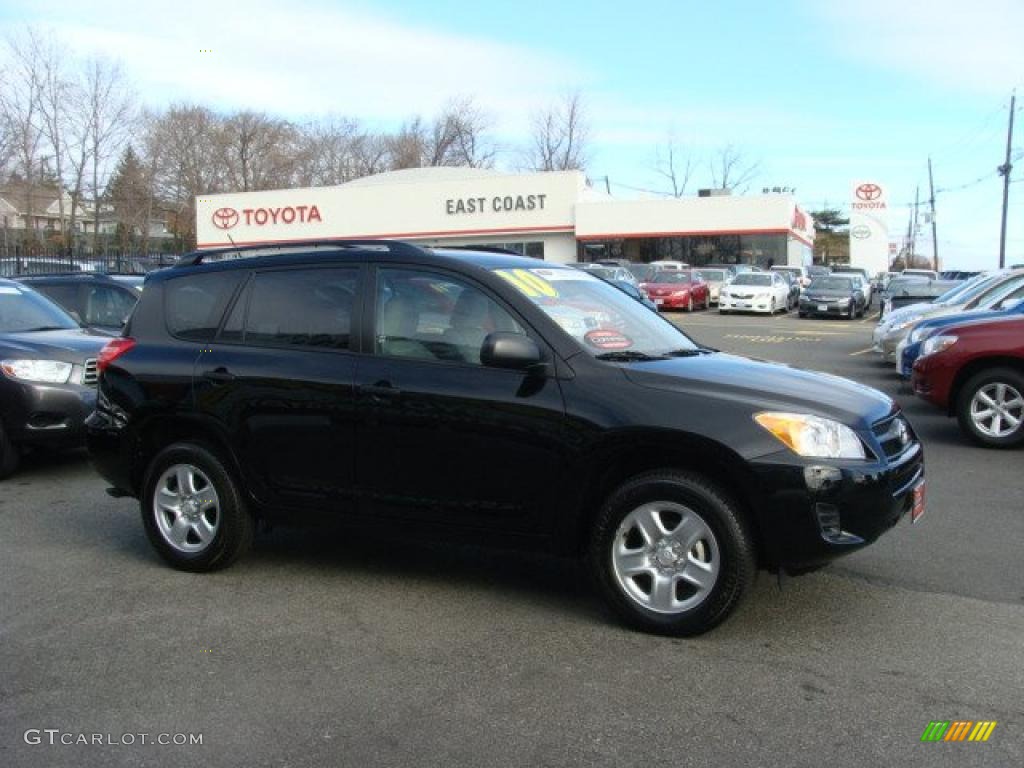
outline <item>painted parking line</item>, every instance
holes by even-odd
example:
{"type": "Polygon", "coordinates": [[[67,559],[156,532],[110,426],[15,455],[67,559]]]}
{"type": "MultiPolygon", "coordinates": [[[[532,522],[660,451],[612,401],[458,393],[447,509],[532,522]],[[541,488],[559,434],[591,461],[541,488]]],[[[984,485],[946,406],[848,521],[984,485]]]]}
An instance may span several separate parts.
{"type": "Polygon", "coordinates": [[[865,354],[873,351],[873,347],[870,347],[854,352],[849,353],[849,356],[857,356],[865,354]]]}
{"type": "Polygon", "coordinates": [[[725,334],[724,339],[735,339],[757,343],[774,344],[778,344],[790,342],[821,342],[821,338],[802,336],[795,336],[780,334],[768,334],[764,335],[746,334],[725,334]]]}

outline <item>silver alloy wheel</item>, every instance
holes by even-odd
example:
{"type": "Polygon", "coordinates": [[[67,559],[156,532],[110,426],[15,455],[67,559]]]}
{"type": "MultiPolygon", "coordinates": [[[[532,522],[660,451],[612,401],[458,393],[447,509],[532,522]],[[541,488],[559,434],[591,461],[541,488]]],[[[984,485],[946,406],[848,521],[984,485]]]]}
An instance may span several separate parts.
{"type": "Polygon", "coordinates": [[[1019,429],[1024,418],[1024,398],[1016,388],[1006,383],[992,382],[978,389],[971,400],[970,415],[972,423],[979,432],[992,438],[1005,438],[1019,429]]]}
{"type": "Polygon", "coordinates": [[[177,551],[186,554],[195,554],[203,551],[212,543],[218,531],[221,519],[219,499],[213,484],[203,471],[193,465],[176,463],[167,469],[156,484],[152,501],[152,511],[159,531],[166,542],[177,551]]]}
{"type": "Polygon", "coordinates": [[[666,501],[647,503],[631,511],[622,521],[613,540],[611,554],[613,570],[618,586],[631,599],[642,607],[661,614],[678,614],[691,610],[705,600],[717,582],[721,564],[720,550],[713,532],[704,519],[686,506],[666,501]]]}
{"type": "Polygon", "coordinates": [[[691,294],[688,301],[688,311],[692,313],[694,310],[694,303],[692,294],[691,294]]]}

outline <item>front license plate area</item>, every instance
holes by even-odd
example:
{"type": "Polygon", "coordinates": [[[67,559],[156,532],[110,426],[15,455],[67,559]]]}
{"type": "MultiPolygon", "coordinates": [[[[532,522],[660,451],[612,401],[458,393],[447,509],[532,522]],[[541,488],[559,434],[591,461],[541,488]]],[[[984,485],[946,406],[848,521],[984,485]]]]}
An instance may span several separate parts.
{"type": "Polygon", "coordinates": [[[817,308],[819,312],[825,312],[829,309],[827,305],[822,305],[818,304],[817,308]]]}
{"type": "Polygon", "coordinates": [[[913,489],[913,495],[911,511],[911,522],[915,523],[924,515],[926,504],[926,485],[923,480],[913,489]]]}

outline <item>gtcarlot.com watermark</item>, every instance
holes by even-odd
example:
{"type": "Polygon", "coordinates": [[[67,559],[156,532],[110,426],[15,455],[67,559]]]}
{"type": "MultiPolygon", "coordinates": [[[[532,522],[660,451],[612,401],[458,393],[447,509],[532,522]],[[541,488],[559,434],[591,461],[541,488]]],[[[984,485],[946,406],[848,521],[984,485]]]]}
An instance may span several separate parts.
{"type": "Polygon", "coordinates": [[[135,746],[139,745],[178,746],[203,745],[203,733],[151,733],[147,732],[135,733],[95,733],[73,732],[47,728],[48,729],[29,729],[24,732],[23,739],[27,745],[71,746],[78,745],[101,746],[135,746]]]}

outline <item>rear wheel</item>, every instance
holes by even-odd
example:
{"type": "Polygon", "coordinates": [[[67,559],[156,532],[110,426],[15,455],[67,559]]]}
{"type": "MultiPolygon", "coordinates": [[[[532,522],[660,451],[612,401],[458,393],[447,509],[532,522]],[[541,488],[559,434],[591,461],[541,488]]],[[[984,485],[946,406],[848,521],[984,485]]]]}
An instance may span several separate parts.
{"type": "Polygon", "coordinates": [[[20,460],[20,453],[18,449],[10,440],[2,422],[0,422],[0,480],[10,476],[16,471],[20,460]]]}
{"type": "Polygon", "coordinates": [[[639,476],[618,489],[605,504],[592,531],[588,556],[591,569],[599,590],[608,604],[624,621],[642,630],[671,635],[695,635],[708,631],[725,619],[736,607],[756,574],[753,540],[737,504],[724,491],[699,474],[664,469],[639,476]]]}
{"type": "Polygon", "coordinates": [[[227,566],[248,549],[252,542],[254,525],[237,484],[221,460],[205,446],[193,443],[177,443],[166,448],[155,457],[147,470],[141,501],[142,518],[149,541],[165,561],[179,569],[198,572],[216,570],[227,566]]]}
{"type": "Polygon", "coordinates": [[[1012,369],[1004,368],[995,368],[975,374],[961,389],[956,406],[958,420],[962,430],[976,442],[986,447],[1009,448],[1024,443],[1024,375],[1012,369]]]}

